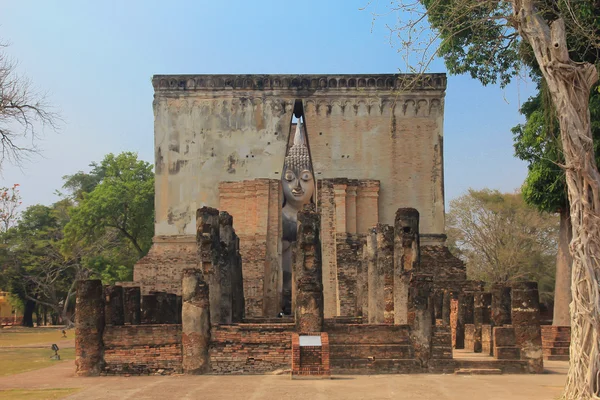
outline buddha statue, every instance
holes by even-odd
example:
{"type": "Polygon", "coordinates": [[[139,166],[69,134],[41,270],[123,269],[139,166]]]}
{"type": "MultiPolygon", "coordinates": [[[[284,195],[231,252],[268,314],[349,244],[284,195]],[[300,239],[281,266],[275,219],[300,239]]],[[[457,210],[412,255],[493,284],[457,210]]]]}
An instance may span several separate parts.
{"type": "Polygon", "coordinates": [[[309,152],[300,121],[297,122],[293,144],[290,148],[285,159],[282,180],[284,203],[282,210],[282,226],[283,230],[282,243],[283,294],[282,305],[284,314],[291,314],[292,264],[292,244],[296,241],[297,227],[297,213],[306,204],[311,203],[315,189],[315,182],[309,152]]]}

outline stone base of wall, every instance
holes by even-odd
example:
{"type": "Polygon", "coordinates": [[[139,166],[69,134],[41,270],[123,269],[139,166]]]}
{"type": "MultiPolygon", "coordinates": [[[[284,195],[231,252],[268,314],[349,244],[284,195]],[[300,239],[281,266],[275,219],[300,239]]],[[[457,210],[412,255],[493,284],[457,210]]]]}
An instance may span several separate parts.
{"type": "Polygon", "coordinates": [[[213,327],[211,331],[211,341],[209,353],[212,374],[263,374],[281,370],[287,370],[291,368],[292,352],[291,334],[295,329],[295,323],[281,323],[279,324],[244,324],[222,325],[213,327]]]}
{"type": "Polygon", "coordinates": [[[567,326],[557,326],[545,325],[541,327],[543,357],[545,360],[564,361],[568,361],[570,353],[571,328],[567,326]]]}
{"type": "Polygon", "coordinates": [[[162,236],[154,237],[152,246],[148,254],[137,262],[134,267],[133,282],[121,282],[117,284],[124,287],[132,287],[139,286],[143,296],[152,292],[161,292],[174,293],[181,296],[181,285],[183,270],[189,268],[195,268],[197,264],[197,246],[194,234],[183,236],[162,236]]]}
{"type": "Polygon", "coordinates": [[[122,326],[105,326],[103,338],[105,348],[104,353],[105,366],[102,375],[146,375],[157,374],[164,375],[182,372],[181,325],[126,325],[122,326]]]}

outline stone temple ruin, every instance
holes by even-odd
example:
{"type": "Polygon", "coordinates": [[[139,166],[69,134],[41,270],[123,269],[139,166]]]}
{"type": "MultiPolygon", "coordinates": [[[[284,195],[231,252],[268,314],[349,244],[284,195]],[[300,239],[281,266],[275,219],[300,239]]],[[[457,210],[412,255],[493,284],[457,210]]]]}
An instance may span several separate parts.
{"type": "Polygon", "coordinates": [[[333,374],[448,372],[473,369],[539,373],[543,371],[537,285],[525,282],[513,287],[497,287],[485,294],[482,282],[467,281],[464,264],[445,247],[443,168],[443,115],[446,80],[444,73],[421,76],[389,75],[228,75],[154,76],[156,207],[155,238],[150,252],[135,265],[134,281],[103,287],[99,281],[81,281],[78,286],[76,320],[76,366],[79,375],[173,373],[252,374],[291,370],[292,377],[327,377],[333,374]],[[476,351],[490,356],[477,360],[454,356],[476,351]]]}

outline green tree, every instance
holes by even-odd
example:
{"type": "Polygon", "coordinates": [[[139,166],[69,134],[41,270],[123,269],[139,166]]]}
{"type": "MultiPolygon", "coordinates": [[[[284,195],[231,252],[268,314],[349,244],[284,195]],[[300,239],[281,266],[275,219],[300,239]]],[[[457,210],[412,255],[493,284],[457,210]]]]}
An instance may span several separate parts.
{"type": "MultiPolygon", "coordinates": [[[[528,163],[528,173],[522,191],[525,201],[541,210],[560,214],[560,226],[556,267],[556,281],[553,325],[570,326],[571,281],[570,281],[572,260],[569,249],[569,244],[572,238],[572,231],[564,170],[560,167],[564,162],[559,136],[558,122],[552,102],[545,83],[541,79],[538,93],[523,104],[521,110],[527,121],[513,128],[516,156],[528,163]]],[[[600,94],[596,89],[590,96],[590,109],[596,162],[600,161],[599,156],[600,152],[598,139],[600,139],[600,94]]]]}
{"type": "Polygon", "coordinates": [[[154,227],[154,176],[151,164],[137,159],[137,154],[126,152],[116,156],[112,154],[107,155],[98,167],[102,172],[102,178],[90,193],[84,193],[77,207],[73,208],[71,212],[71,219],[65,228],[66,237],[71,242],[92,243],[105,235],[108,230],[114,230],[127,239],[136,250],[139,257],[144,256],[150,248],[154,227]]]}
{"type": "Polygon", "coordinates": [[[484,84],[498,82],[502,85],[507,84],[523,65],[535,65],[545,82],[558,118],[573,236],[570,249],[573,258],[571,282],[573,300],[571,310],[571,357],[564,397],[571,399],[588,399],[600,397],[600,321],[600,259],[596,256],[600,243],[600,175],[595,158],[589,108],[589,94],[599,78],[596,68],[586,57],[579,59],[581,49],[589,49],[593,53],[600,47],[597,3],[587,0],[578,1],[560,0],[551,2],[531,0],[494,1],[490,0],[423,0],[416,2],[398,0],[392,4],[402,15],[399,26],[391,31],[401,39],[401,45],[410,50],[425,49],[421,54],[418,70],[423,71],[435,54],[442,55],[450,73],[469,73],[484,84]],[[421,32],[430,35],[419,37],[421,32]]]}
{"type": "Polygon", "coordinates": [[[454,244],[459,250],[460,257],[466,262],[469,279],[481,280],[491,284],[497,283],[508,284],[521,280],[534,280],[539,282],[540,293],[545,301],[551,301],[554,285],[554,260],[556,256],[556,241],[558,226],[557,217],[537,211],[534,207],[527,205],[520,194],[501,193],[496,190],[485,189],[478,191],[470,189],[467,193],[450,202],[450,209],[447,215],[447,230],[449,242],[454,244]]]}

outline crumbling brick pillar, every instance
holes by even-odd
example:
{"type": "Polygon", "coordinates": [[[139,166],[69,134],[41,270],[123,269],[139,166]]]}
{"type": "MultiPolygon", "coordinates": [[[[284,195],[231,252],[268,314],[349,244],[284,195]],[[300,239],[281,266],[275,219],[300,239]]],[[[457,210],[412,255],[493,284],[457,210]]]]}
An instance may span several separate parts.
{"type": "Polygon", "coordinates": [[[512,321],[512,325],[515,331],[516,343],[520,350],[521,359],[528,361],[528,370],[532,373],[543,373],[543,356],[541,335],[540,320],[539,297],[537,282],[520,282],[512,285],[512,308],[511,313],[512,321]]]}
{"type": "Polygon", "coordinates": [[[298,333],[321,332],[323,328],[324,313],[321,254],[319,233],[320,225],[320,217],[315,208],[314,204],[307,204],[298,214],[296,253],[293,267],[297,290],[296,294],[295,309],[296,329],[298,333]]]}
{"type": "Polygon", "coordinates": [[[141,322],[141,292],[140,287],[127,287],[123,289],[124,293],[124,302],[125,324],[135,325],[139,325],[141,322]]]}
{"type": "Polygon", "coordinates": [[[221,295],[221,286],[219,268],[218,264],[219,258],[218,252],[220,245],[219,220],[219,210],[209,207],[203,207],[197,210],[196,219],[199,266],[202,270],[206,282],[210,288],[210,315],[212,324],[219,324],[221,320],[221,311],[219,306],[221,295]]]}
{"type": "Polygon", "coordinates": [[[357,316],[362,317],[362,321],[367,324],[368,320],[368,267],[366,243],[367,240],[364,235],[360,235],[360,250],[359,259],[357,263],[357,278],[356,285],[357,307],[357,316]]]}
{"type": "Polygon", "coordinates": [[[243,280],[242,259],[240,253],[240,239],[236,234],[235,239],[235,250],[233,258],[234,259],[234,263],[232,271],[232,322],[236,323],[242,321],[245,315],[245,304],[243,284],[243,280]]]}
{"type": "Polygon", "coordinates": [[[484,322],[484,314],[485,302],[483,293],[478,292],[474,294],[473,319],[474,330],[473,339],[473,349],[469,349],[477,353],[482,352],[482,326],[484,322]]]}
{"type": "Polygon", "coordinates": [[[420,361],[422,367],[427,367],[429,359],[431,358],[431,343],[433,332],[433,327],[435,322],[434,317],[432,289],[432,284],[433,278],[431,275],[413,274],[410,281],[409,296],[409,308],[408,317],[411,328],[411,337],[415,352],[415,358],[420,361]]]}
{"type": "MultiPolygon", "coordinates": [[[[382,282],[376,273],[377,263],[376,264],[377,254],[377,245],[376,228],[370,229],[365,237],[365,243],[363,249],[363,265],[365,266],[367,278],[366,292],[366,311],[363,315],[368,323],[375,323],[378,314],[377,301],[377,288],[380,287],[381,292],[383,288],[382,282]]],[[[380,320],[383,320],[383,313],[381,312],[380,320]]]]}
{"type": "Polygon", "coordinates": [[[336,235],[336,252],[338,280],[338,292],[340,308],[338,316],[343,316],[354,317],[358,315],[357,309],[358,303],[357,283],[359,266],[361,262],[362,254],[361,241],[358,235],[344,233],[336,235]]]}
{"type": "Polygon", "coordinates": [[[451,305],[452,294],[450,290],[447,289],[443,291],[442,313],[442,321],[444,325],[450,325],[451,305]]]}
{"type": "Polygon", "coordinates": [[[100,374],[104,365],[103,354],[104,356],[103,334],[105,323],[103,291],[101,280],[83,280],[77,282],[75,326],[76,370],[76,374],[80,376],[96,376],[100,374]]]}
{"type": "MultiPolygon", "coordinates": [[[[219,214],[219,236],[222,248],[219,255],[218,266],[218,270],[221,293],[219,304],[220,312],[220,323],[231,324],[233,320],[233,286],[232,288],[234,269],[236,266],[237,261],[235,253],[236,237],[233,227],[233,217],[226,212],[221,211],[219,214]]],[[[281,295],[277,293],[277,288],[270,285],[265,285],[264,290],[265,302],[271,304],[278,308],[281,295]]],[[[281,310],[275,312],[274,310],[267,315],[274,315],[281,310]]],[[[265,277],[265,283],[272,280],[265,277]]],[[[267,273],[267,267],[265,267],[265,273],[267,273]]]]}
{"type": "Polygon", "coordinates": [[[468,292],[458,294],[457,326],[456,324],[456,336],[455,349],[465,349],[465,324],[473,324],[473,301],[474,303],[473,293],[468,292]]]}
{"type": "Polygon", "coordinates": [[[377,224],[374,231],[375,237],[375,246],[374,268],[369,268],[369,323],[393,323],[394,318],[393,313],[394,300],[393,297],[393,272],[394,232],[393,227],[383,224],[377,224]]]}
{"type": "Polygon", "coordinates": [[[442,312],[444,297],[444,291],[440,289],[434,291],[434,317],[437,319],[442,319],[442,312]]]}
{"type": "Polygon", "coordinates": [[[494,326],[511,325],[511,288],[500,284],[493,284],[491,290],[492,299],[491,302],[491,322],[494,326]]]}
{"type": "Polygon", "coordinates": [[[124,298],[123,287],[109,285],[104,287],[105,301],[105,321],[106,325],[116,325],[114,326],[124,325],[125,321],[124,308],[124,298]]]}
{"type": "Polygon", "coordinates": [[[414,271],[418,268],[420,259],[419,234],[419,214],[417,210],[413,208],[399,208],[395,215],[393,247],[393,310],[394,314],[393,323],[398,324],[408,324],[408,304],[410,280],[410,272],[414,271]]]}
{"type": "Polygon", "coordinates": [[[208,284],[205,281],[202,271],[198,269],[187,269],[183,271],[182,288],[182,351],[183,355],[182,366],[185,374],[203,374],[209,371],[209,356],[208,352],[209,348],[211,333],[210,305],[208,284]]]}

